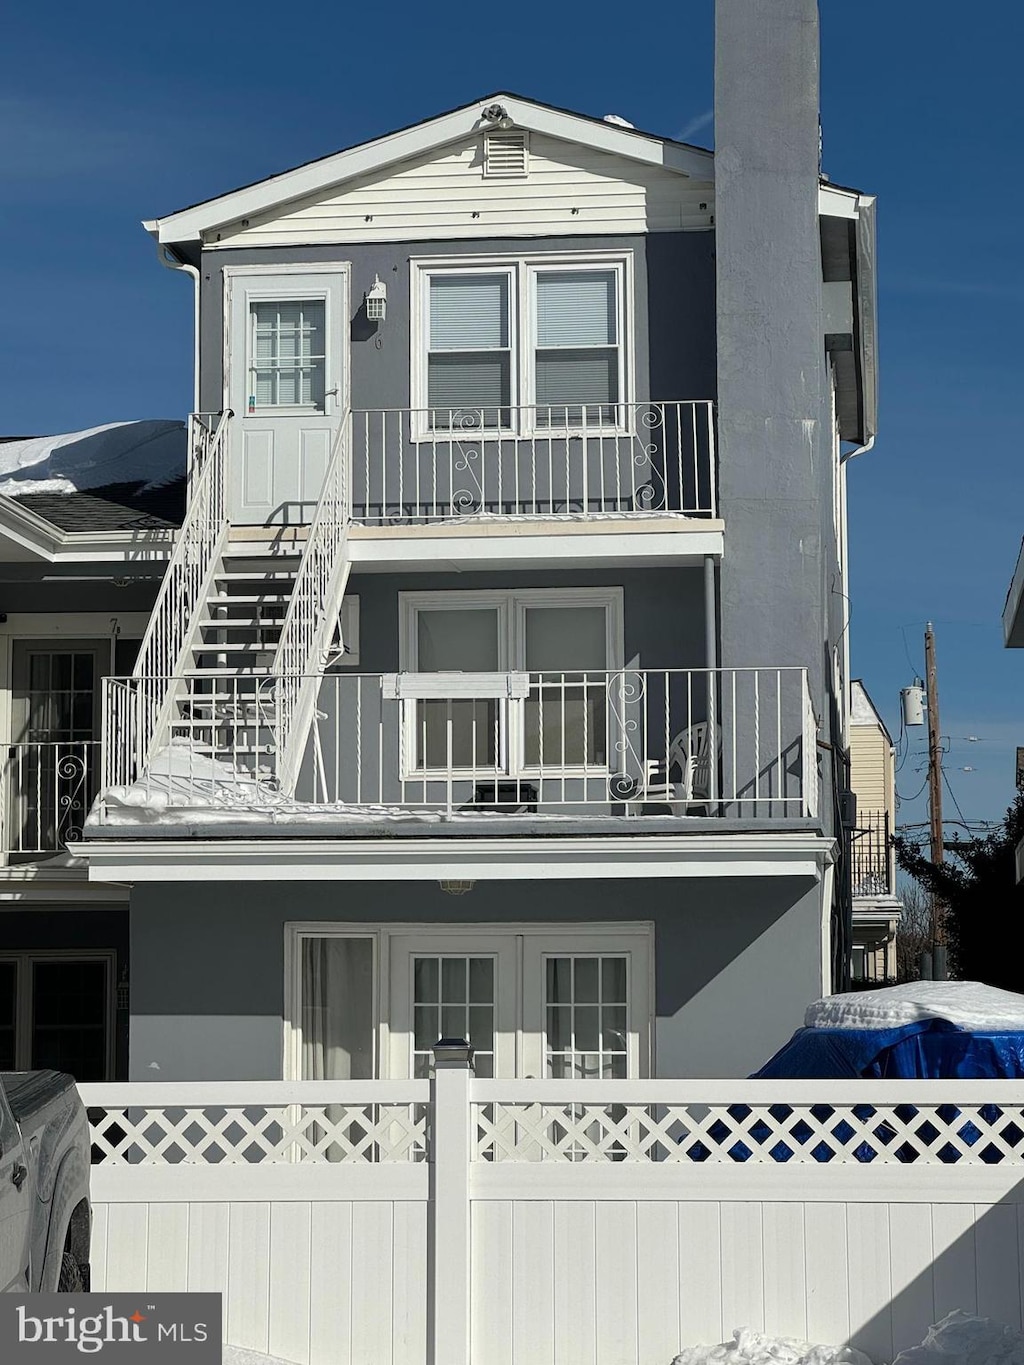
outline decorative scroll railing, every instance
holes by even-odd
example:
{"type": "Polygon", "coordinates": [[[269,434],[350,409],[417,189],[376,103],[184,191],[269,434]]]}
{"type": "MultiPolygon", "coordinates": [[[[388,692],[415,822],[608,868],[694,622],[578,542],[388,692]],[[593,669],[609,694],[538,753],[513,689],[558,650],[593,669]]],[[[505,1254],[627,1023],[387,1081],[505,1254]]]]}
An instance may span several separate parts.
{"type": "Polygon", "coordinates": [[[168,745],[148,757],[133,718],[138,679],[106,679],[104,709],[108,754],[102,810],[218,807],[273,812],[277,821],[330,809],[373,819],[406,810],[467,815],[487,813],[794,818],[815,814],[817,798],[816,734],[808,714],[806,670],[796,668],[634,670],[475,674],[332,674],[297,679],[278,675],[181,679],[188,704],[170,725],[168,745]],[[280,689],[304,682],[314,689],[316,710],[294,788],[277,744],[280,689]]]}
{"type": "Polygon", "coordinates": [[[2,766],[2,796],[0,800],[0,851],[5,855],[50,855],[63,852],[67,843],[80,838],[84,820],[97,790],[99,741],[25,741],[0,746],[2,766]]]}
{"type": "Polygon", "coordinates": [[[478,517],[578,517],[674,512],[703,518],[717,515],[714,404],[705,402],[643,402],[566,406],[515,406],[496,408],[356,410],[352,414],[352,520],[370,525],[402,525],[478,517]]]}

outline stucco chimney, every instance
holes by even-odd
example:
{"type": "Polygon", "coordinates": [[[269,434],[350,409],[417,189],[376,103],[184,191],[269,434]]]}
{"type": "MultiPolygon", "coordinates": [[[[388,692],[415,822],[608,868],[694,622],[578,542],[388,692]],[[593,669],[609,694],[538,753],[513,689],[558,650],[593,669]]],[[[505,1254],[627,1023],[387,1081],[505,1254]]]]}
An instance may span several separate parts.
{"type": "Polygon", "coordinates": [[[797,664],[811,669],[812,693],[821,677],[825,624],[821,539],[823,502],[831,481],[824,427],[828,391],[821,318],[821,265],[818,219],[819,139],[819,36],[817,0],[716,0],[715,77],[715,160],[718,404],[721,502],[726,525],[726,552],[721,573],[722,628],[721,661],[726,666],[797,664]]]}

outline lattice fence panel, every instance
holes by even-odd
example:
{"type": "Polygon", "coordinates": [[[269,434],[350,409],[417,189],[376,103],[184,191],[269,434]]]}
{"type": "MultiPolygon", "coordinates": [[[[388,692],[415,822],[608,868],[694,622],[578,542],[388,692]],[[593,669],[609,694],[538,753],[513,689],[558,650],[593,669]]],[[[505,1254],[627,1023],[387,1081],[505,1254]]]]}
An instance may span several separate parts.
{"type": "Polygon", "coordinates": [[[170,1106],[158,1108],[130,1106],[89,1110],[93,1164],[153,1165],[158,1164],[244,1164],[312,1162],[403,1162],[425,1159],[428,1139],[427,1104],[391,1104],[200,1107],[170,1106]]]}
{"type": "Polygon", "coordinates": [[[480,1161],[598,1161],[720,1163],[991,1165],[1024,1161],[1024,1105],[874,1105],[784,1104],[676,1105],[545,1103],[492,1103],[474,1105],[474,1155],[480,1161]]]}

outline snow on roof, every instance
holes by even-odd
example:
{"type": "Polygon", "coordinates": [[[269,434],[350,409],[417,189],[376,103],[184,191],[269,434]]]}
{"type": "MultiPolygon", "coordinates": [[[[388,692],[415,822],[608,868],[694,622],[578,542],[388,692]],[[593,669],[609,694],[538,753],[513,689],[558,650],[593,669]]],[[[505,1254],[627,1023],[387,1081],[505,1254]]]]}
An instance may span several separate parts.
{"type": "Polygon", "coordinates": [[[975,982],[959,981],[918,981],[887,988],[836,995],[819,1000],[808,1007],[805,1014],[805,1027],[869,1029],[893,1028],[929,1019],[942,1019],[966,1029],[985,1031],[1024,1031],[1024,996],[975,982]]]}
{"type": "Polygon", "coordinates": [[[0,493],[12,497],[32,493],[71,493],[114,485],[136,483],[147,489],[162,487],[184,476],[186,465],[186,436],[184,422],[172,420],[152,420],[114,423],[60,435],[14,440],[0,443],[0,493]]]}

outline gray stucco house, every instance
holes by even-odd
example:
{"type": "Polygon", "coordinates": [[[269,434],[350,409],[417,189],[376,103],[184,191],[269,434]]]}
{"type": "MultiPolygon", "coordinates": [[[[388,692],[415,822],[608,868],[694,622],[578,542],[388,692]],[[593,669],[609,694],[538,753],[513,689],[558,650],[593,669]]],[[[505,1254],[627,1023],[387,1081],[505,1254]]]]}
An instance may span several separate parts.
{"type": "Polygon", "coordinates": [[[482,1075],[742,1076],[768,1057],[844,970],[849,918],[848,842],[838,820],[849,777],[845,459],[875,432],[874,199],[820,175],[816,25],[773,24],[763,5],[718,6],[714,152],[502,92],[147,223],[164,263],[194,281],[196,397],[180,479],[163,481],[160,507],[138,504],[148,486],[110,485],[33,508],[31,494],[2,498],[0,525],[10,595],[5,631],[7,869],[0,949],[0,1065],[56,1061],[83,1075],[152,1080],[398,1077],[423,1073],[438,1036],[469,1036],[482,1075]],[[89,760],[75,808],[94,802],[83,828],[60,828],[62,743],[89,760]],[[44,965],[66,969],[51,987],[79,1009],[43,1026],[44,965]]]}

